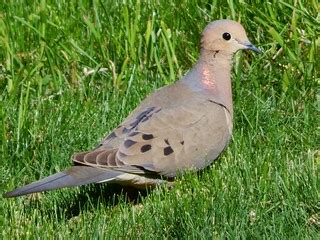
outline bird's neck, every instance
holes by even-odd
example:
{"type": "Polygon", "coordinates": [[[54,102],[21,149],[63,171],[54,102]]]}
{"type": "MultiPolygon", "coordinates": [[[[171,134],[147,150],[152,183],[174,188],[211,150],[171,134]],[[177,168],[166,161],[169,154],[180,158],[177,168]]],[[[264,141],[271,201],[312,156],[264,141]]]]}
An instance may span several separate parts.
{"type": "Polygon", "coordinates": [[[213,101],[225,106],[232,116],[233,112],[232,103],[231,74],[232,62],[232,55],[219,52],[214,53],[202,50],[199,60],[188,74],[184,77],[182,81],[194,90],[200,92],[206,95],[213,101]]]}

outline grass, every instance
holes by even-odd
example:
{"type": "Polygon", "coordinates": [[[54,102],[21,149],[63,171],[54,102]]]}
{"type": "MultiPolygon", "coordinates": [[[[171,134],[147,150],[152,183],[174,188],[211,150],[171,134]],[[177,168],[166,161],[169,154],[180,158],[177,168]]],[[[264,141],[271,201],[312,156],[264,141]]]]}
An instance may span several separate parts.
{"type": "Polygon", "coordinates": [[[235,118],[233,139],[229,147],[214,165],[198,174],[189,173],[177,179],[177,185],[171,190],[160,188],[148,193],[110,185],[89,186],[52,192],[14,199],[0,199],[0,234],[2,239],[79,239],[148,238],[165,239],[181,238],[186,239],[320,239],[319,110],[319,4],[315,1],[231,1],[135,1],[40,1],[36,3],[21,0],[2,3],[0,9],[0,135],[1,142],[0,187],[1,193],[60,170],[70,165],[70,157],[73,152],[89,149],[96,145],[104,135],[118,124],[148,93],[181,77],[197,59],[200,34],[206,24],[214,19],[227,18],[241,21],[253,43],[264,50],[264,54],[240,53],[236,54],[233,76],[233,87],[235,118]]]}

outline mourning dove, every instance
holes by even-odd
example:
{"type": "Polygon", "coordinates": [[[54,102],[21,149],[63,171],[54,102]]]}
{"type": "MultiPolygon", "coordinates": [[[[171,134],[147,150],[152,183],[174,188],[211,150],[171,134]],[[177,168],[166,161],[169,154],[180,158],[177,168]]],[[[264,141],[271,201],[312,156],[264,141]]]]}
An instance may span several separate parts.
{"type": "Polygon", "coordinates": [[[249,49],[257,52],[261,51],[250,43],[241,24],[230,20],[218,20],[207,25],[203,32],[201,42],[201,50],[199,59],[193,67],[183,78],[171,85],[159,89],[142,101],[140,105],[113,131],[93,150],[74,154],[72,158],[74,166],[38,181],[4,194],[5,197],[14,197],[31,193],[51,190],[59,188],[77,186],[91,183],[112,182],[141,188],[171,182],[178,173],[188,170],[200,170],[211,164],[227,146],[231,137],[233,113],[232,103],[231,80],[232,57],[234,53],[241,49],[249,49]]]}

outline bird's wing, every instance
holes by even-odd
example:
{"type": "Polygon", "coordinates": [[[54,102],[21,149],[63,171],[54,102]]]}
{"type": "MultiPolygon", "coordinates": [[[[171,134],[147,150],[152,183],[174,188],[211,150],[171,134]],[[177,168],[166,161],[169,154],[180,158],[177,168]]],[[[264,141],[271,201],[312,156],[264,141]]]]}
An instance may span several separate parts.
{"type": "Polygon", "coordinates": [[[230,138],[231,133],[228,121],[228,113],[224,107],[211,101],[204,99],[193,98],[194,101],[186,102],[168,107],[151,106],[147,106],[138,113],[124,122],[120,127],[110,134],[104,142],[97,148],[92,151],[75,154],[73,160],[77,163],[85,165],[118,170],[131,173],[144,175],[148,173],[155,173],[164,176],[171,177],[175,176],[177,172],[189,169],[200,169],[206,166],[220,154],[227,144],[230,138]],[[107,141],[113,141],[118,143],[117,147],[110,145],[107,141]]]}

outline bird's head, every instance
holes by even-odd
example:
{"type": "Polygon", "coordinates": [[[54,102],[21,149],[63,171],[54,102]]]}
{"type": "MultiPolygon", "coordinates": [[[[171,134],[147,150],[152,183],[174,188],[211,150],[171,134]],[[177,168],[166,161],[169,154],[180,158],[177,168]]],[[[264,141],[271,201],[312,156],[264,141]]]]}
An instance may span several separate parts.
{"type": "Polygon", "coordinates": [[[219,52],[226,54],[232,54],[242,49],[248,49],[259,53],[262,52],[249,41],[245,31],[241,24],[235,21],[229,20],[217,20],[207,25],[202,34],[201,45],[201,49],[206,51],[219,52]]]}

